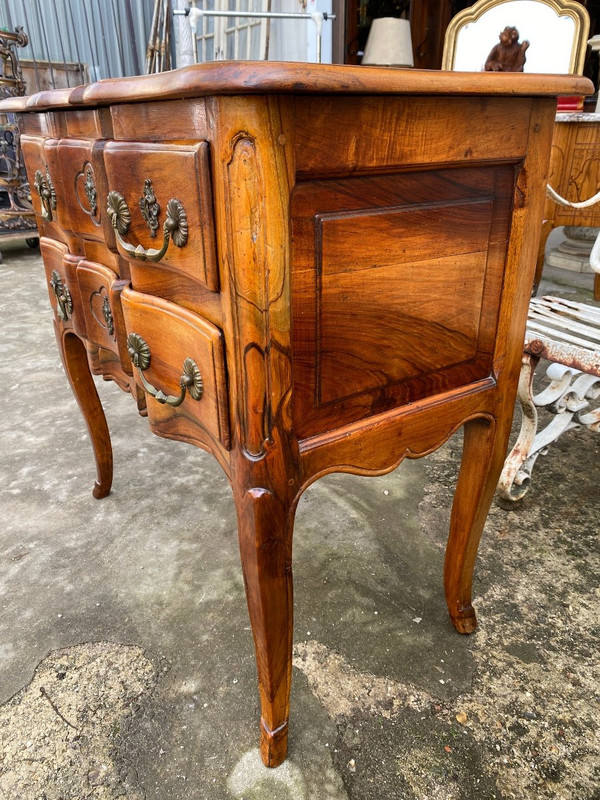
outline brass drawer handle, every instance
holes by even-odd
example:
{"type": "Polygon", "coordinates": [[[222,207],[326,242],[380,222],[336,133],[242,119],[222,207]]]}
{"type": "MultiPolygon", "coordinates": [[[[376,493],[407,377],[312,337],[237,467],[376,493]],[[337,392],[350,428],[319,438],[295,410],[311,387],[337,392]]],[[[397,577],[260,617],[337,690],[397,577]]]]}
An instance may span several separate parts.
{"type": "Polygon", "coordinates": [[[187,218],[182,204],[179,200],[172,198],[167,202],[167,215],[163,227],[163,243],[160,249],[149,248],[145,249],[141,245],[135,246],[125,242],[122,238],[129,230],[131,222],[131,216],[129,208],[123,196],[115,191],[110,191],[107,197],[107,212],[110,218],[118,243],[129,256],[144,261],[156,262],[161,260],[166,253],[171,239],[176,247],[182,248],[186,243],[188,236],[188,227],[187,218]]]}
{"type": "Polygon", "coordinates": [[[34,187],[39,195],[42,207],[41,214],[43,218],[49,222],[53,220],[53,216],[52,211],[56,209],[57,205],[56,192],[47,165],[45,166],[45,176],[40,169],[36,171],[34,177],[34,187]]]}
{"type": "Polygon", "coordinates": [[[70,317],[73,311],[73,305],[72,296],[68,288],[63,283],[60,275],[57,270],[53,270],[49,283],[52,290],[56,298],[57,304],[57,315],[61,321],[66,322],[70,317]]]}
{"type": "Polygon", "coordinates": [[[151,359],[150,347],[138,333],[129,333],[127,340],[128,352],[132,362],[137,369],[145,390],[160,403],[175,407],[181,405],[187,392],[193,400],[200,400],[203,394],[203,380],[197,364],[190,358],[185,359],[183,365],[183,373],[180,378],[181,391],[179,396],[166,395],[163,391],[154,387],[145,378],[142,372],[149,367],[151,359]]]}

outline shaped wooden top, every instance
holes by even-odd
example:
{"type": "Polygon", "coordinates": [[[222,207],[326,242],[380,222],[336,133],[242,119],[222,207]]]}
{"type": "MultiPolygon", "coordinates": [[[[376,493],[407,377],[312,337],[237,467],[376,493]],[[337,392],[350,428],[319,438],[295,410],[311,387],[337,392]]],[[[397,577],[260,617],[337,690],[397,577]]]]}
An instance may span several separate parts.
{"type": "Polygon", "coordinates": [[[94,107],[125,103],[175,99],[208,95],[239,94],[334,94],[375,95],[379,94],[536,96],[589,95],[595,90],[592,82],[584,77],[572,75],[561,76],[526,73],[464,73],[445,71],[284,62],[229,61],[199,64],[164,73],[106,80],[73,88],[41,92],[27,97],[8,98],[0,103],[0,112],[24,112],[81,107],[94,107]]]}

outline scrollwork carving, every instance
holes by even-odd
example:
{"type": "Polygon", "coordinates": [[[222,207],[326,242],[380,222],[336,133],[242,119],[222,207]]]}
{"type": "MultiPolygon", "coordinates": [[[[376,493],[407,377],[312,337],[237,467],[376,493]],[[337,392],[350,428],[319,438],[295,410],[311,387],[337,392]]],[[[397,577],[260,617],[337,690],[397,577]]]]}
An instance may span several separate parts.
{"type": "Polygon", "coordinates": [[[16,47],[24,47],[30,42],[22,26],[17,26],[14,32],[0,31],[0,58],[2,65],[0,72],[2,76],[3,89],[6,96],[21,96],[25,94],[25,85],[20,64],[16,52],[16,47]]]}

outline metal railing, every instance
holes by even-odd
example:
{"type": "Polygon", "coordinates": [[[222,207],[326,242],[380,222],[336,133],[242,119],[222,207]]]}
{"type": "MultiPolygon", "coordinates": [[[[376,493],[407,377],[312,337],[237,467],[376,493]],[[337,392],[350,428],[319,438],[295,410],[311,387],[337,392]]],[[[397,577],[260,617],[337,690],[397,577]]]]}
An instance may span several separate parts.
{"type": "MultiPolygon", "coordinates": [[[[263,19],[267,20],[280,19],[305,20],[312,21],[316,28],[316,36],[317,62],[321,64],[322,52],[322,28],[324,22],[335,20],[336,15],[325,12],[316,12],[312,13],[294,12],[251,11],[225,10],[206,10],[198,8],[188,8],[173,10],[173,15],[183,15],[188,17],[192,30],[196,32],[197,24],[199,20],[205,17],[210,18],[220,18],[263,19]]],[[[235,54],[234,58],[239,57],[235,54]]]]}

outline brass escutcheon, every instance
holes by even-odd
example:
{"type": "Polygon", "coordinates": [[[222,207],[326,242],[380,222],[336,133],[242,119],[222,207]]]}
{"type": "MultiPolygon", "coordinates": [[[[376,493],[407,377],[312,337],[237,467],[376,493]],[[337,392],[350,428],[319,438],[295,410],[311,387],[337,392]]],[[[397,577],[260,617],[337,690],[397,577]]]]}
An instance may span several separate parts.
{"type": "Polygon", "coordinates": [[[114,321],[111,309],[109,300],[106,295],[103,300],[102,309],[102,314],[106,324],[107,331],[111,337],[114,335],[114,321]]]}
{"type": "Polygon", "coordinates": [[[45,174],[40,170],[36,171],[34,177],[34,187],[39,195],[41,200],[42,208],[41,214],[44,219],[48,221],[53,221],[53,216],[52,211],[56,209],[57,205],[56,192],[47,165],[45,165],[45,174]]]}
{"type": "Polygon", "coordinates": [[[93,171],[91,165],[88,163],[85,170],[85,176],[84,189],[90,208],[91,216],[95,217],[98,211],[97,198],[97,192],[94,181],[93,171]]]}
{"type": "Polygon", "coordinates": [[[51,274],[51,278],[49,282],[51,288],[56,298],[57,304],[57,316],[64,322],[68,320],[72,314],[73,308],[72,296],[68,288],[63,283],[60,275],[56,269],[51,274]]]}
{"type": "Polygon", "coordinates": [[[150,236],[154,239],[159,225],[158,218],[160,211],[160,207],[157,201],[153,188],[152,183],[150,179],[146,179],[144,185],[143,193],[139,200],[138,204],[142,215],[150,230],[150,236]]]}

